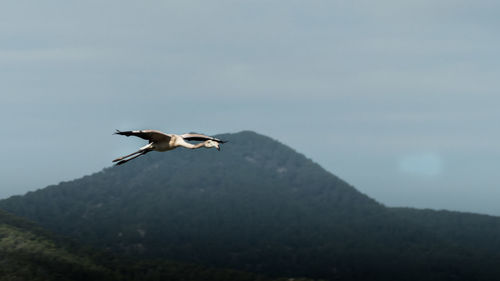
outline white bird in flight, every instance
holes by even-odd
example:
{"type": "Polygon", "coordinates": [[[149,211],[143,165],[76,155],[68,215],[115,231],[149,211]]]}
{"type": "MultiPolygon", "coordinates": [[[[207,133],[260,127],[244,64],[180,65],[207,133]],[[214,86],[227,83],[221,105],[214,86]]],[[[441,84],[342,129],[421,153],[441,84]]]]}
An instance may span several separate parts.
{"type": "Polygon", "coordinates": [[[157,151],[162,152],[171,150],[179,147],[183,147],[191,149],[195,149],[201,147],[210,148],[214,147],[218,150],[220,150],[220,144],[227,142],[219,139],[201,134],[186,134],[180,135],[172,134],[168,134],[155,130],[120,131],[116,130],[115,134],[127,136],[135,136],[149,141],[149,143],[141,148],[137,151],[128,155],[123,156],[113,160],[112,162],[117,162],[116,165],[120,165],[147,153],[151,151],[157,151]],[[203,141],[197,144],[193,144],[186,141],[203,141]]]}

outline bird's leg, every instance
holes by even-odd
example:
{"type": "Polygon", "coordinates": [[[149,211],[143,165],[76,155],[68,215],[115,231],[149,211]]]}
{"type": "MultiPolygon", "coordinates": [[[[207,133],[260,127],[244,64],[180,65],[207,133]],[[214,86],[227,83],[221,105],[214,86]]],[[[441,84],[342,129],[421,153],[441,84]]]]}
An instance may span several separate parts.
{"type": "Polygon", "coordinates": [[[140,153],[133,157],[131,157],[128,159],[122,160],[115,164],[116,166],[126,163],[131,160],[136,158],[149,152],[153,150],[150,149],[146,149],[140,152],[140,153]]]}
{"type": "Polygon", "coordinates": [[[134,155],[137,154],[143,153],[145,151],[149,152],[151,150],[152,146],[151,142],[150,144],[147,145],[140,148],[141,149],[137,151],[128,155],[123,156],[113,160],[112,162],[115,162],[120,161],[124,159],[134,155]]]}
{"type": "Polygon", "coordinates": [[[128,155],[126,155],[115,159],[111,162],[116,162],[124,159],[139,153],[143,152],[143,150],[139,150],[135,152],[128,155]]]}
{"type": "Polygon", "coordinates": [[[140,156],[141,156],[151,151],[152,150],[142,150],[144,151],[140,151],[140,153],[128,159],[122,160],[115,164],[116,165],[121,165],[140,156]]]}

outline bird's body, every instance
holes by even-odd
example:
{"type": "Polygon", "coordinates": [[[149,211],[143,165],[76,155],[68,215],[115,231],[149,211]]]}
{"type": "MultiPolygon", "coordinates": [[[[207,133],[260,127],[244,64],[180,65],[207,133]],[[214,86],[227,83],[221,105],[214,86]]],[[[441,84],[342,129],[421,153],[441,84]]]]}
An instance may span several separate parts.
{"type": "Polygon", "coordinates": [[[179,147],[183,147],[191,149],[201,148],[202,147],[209,148],[214,147],[220,150],[219,143],[226,143],[219,139],[201,134],[186,134],[180,135],[172,134],[168,134],[155,130],[124,131],[120,131],[116,130],[115,134],[127,136],[135,136],[150,141],[147,145],[142,147],[137,151],[131,154],[112,160],[118,163],[115,165],[119,165],[152,151],[157,151],[162,152],[171,150],[179,147]],[[200,143],[194,144],[187,142],[190,140],[197,141],[201,141],[200,143]]]}

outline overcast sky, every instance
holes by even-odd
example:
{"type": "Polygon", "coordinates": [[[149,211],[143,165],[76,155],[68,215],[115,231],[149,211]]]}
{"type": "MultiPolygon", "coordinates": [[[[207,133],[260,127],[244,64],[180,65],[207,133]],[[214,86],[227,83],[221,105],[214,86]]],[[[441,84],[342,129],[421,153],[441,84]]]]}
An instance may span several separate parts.
{"type": "Polygon", "coordinates": [[[22,1],[2,1],[0,8],[0,105],[1,156],[0,199],[95,172],[111,165],[110,160],[143,144],[140,140],[122,139],[112,135],[114,129],[157,129],[172,133],[196,131],[211,134],[252,130],[272,137],[294,148],[373,198],[386,205],[458,210],[499,215],[500,103],[500,1],[423,0],[413,1],[201,1],[22,1]]]}

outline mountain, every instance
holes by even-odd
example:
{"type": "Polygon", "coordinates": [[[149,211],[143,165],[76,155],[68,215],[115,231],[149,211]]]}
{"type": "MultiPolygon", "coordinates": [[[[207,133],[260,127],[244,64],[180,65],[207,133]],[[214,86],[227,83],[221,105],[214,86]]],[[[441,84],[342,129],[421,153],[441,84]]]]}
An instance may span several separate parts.
{"type": "Polygon", "coordinates": [[[468,248],[475,248],[483,253],[487,253],[495,256],[500,248],[500,217],[494,216],[443,210],[438,211],[429,209],[423,210],[408,208],[392,208],[398,216],[419,226],[435,233],[440,236],[445,237],[456,243],[468,248]]]}
{"type": "MultiPolygon", "coordinates": [[[[6,280],[10,281],[25,280],[35,281],[66,280],[140,281],[179,280],[219,281],[223,280],[232,281],[283,281],[287,279],[272,279],[250,273],[232,270],[212,269],[196,265],[157,260],[144,260],[128,259],[89,248],[84,248],[74,242],[55,236],[39,227],[33,223],[0,210],[0,281],[6,280]]],[[[298,279],[305,281],[309,279],[298,279]]]]}
{"type": "MultiPolygon", "coordinates": [[[[211,266],[230,268],[268,274],[274,276],[302,276],[335,280],[488,280],[492,276],[500,276],[500,271],[494,266],[500,256],[498,244],[492,243],[496,248],[492,251],[476,247],[472,238],[467,244],[446,230],[440,231],[418,218],[419,214],[385,207],[290,148],[268,137],[248,131],[217,136],[228,141],[219,152],[215,150],[192,150],[179,149],[165,153],[151,153],[121,166],[109,168],[92,175],[0,201],[0,207],[21,216],[27,217],[55,232],[72,237],[93,246],[112,250],[117,253],[148,258],[165,258],[211,266]]],[[[454,223],[443,225],[443,229],[456,229],[454,223]]],[[[476,243],[488,244],[490,240],[476,243]]]]}
{"type": "Polygon", "coordinates": [[[35,225],[29,222],[11,215],[0,210],[0,280],[113,280],[117,280],[111,270],[97,263],[90,257],[67,248],[47,233],[35,225]]]}

